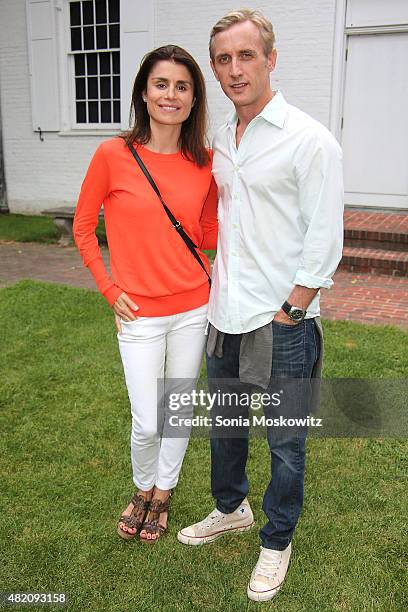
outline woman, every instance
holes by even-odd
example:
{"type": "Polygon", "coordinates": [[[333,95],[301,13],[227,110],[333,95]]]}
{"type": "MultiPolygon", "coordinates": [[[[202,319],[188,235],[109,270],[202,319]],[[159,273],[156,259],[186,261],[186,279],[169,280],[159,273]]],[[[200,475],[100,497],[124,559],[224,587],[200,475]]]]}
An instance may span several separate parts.
{"type": "MultiPolygon", "coordinates": [[[[103,142],[96,151],[83,182],[74,220],[74,236],[85,265],[89,267],[99,289],[114,310],[120,350],[132,412],[131,455],[133,478],[137,490],[118,522],[118,534],[125,539],[133,539],[140,528],[140,539],[154,543],[167,528],[169,495],[176,485],[189,438],[160,437],[157,422],[157,379],[186,379],[185,390],[198,378],[204,345],[209,284],[207,275],[171,223],[157,195],[137,164],[128,146],[134,147],[153,178],[165,203],[199,249],[216,248],[216,188],[211,176],[211,159],[205,145],[206,99],[203,75],[194,59],[180,47],[169,45],[155,50],[145,56],[135,80],[132,95],[133,128],[119,137],[103,142]],[[109,248],[112,279],[105,270],[95,232],[102,202],[109,248]]],[[[208,273],[209,264],[205,254],[197,251],[208,273]]]]}

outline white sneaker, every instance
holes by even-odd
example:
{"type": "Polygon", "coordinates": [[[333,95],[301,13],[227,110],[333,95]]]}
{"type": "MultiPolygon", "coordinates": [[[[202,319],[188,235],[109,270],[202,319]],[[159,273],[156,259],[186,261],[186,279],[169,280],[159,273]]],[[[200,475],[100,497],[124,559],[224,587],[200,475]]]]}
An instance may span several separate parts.
{"type": "Polygon", "coordinates": [[[285,578],[287,571],[291,554],[291,542],[285,550],[279,551],[265,548],[261,546],[261,550],[258,561],[251,575],[247,590],[248,598],[254,601],[267,601],[273,598],[279,590],[285,578]]]}
{"type": "Polygon", "coordinates": [[[254,524],[253,514],[247,499],[245,498],[238,508],[233,513],[225,514],[216,509],[200,522],[194,524],[179,531],[177,537],[180,542],[191,545],[199,545],[212,542],[221,536],[227,533],[231,533],[244,532],[250,529],[254,524]]]}

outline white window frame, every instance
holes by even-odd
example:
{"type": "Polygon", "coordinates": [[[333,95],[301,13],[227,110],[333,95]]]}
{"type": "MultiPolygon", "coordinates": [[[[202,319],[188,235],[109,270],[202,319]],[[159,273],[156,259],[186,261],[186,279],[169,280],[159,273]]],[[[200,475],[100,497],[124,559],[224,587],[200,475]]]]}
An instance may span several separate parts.
{"type": "MultiPolygon", "coordinates": [[[[62,128],[59,135],[70,135],[74,134],[83,135],[107,135],[116,134],[121,131],[121,123],[76,123],[76,116],[75,76],[74,59],[74,54],[71,50],[70,17],[69,0],[59,0],[57,8],[60,14],[58,33],[58,39],[60,54],[61,94],[61,102],[62,128]]],[[[121,84],[121,91],[120,102],[122,98],[122,81],[121,84]]],[[[86,54],[87,50],[82,52],[86,54]]]]}

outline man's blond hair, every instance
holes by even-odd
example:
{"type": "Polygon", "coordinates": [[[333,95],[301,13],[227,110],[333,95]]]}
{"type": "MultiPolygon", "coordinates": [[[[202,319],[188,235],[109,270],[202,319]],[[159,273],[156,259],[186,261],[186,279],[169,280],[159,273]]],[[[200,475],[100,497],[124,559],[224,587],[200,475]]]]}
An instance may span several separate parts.
{"type": "Polygon", "coordinates": [[[214,59],[213,54],[213,47],[214,37],[219,33],[226,30],[232,26],[246,21],[250,21],[258,27],[263,42],[264,50],[266,57],[274,49],[275,37],[272,24],[260,11],[252,9],[242,8],[244,9],[235,10],[230,12],[220,19],[214,26],[211,31],[210,37],[209,48],[210,56],[212,60],[214,59]]]}

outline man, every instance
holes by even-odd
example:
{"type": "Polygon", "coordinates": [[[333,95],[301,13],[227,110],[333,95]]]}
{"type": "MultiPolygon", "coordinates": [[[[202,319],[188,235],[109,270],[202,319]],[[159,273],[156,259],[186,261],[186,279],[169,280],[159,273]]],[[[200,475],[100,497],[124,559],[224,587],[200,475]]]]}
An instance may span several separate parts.
{"type": "MultiPolygon", "coordinates": [[[[332,286],[331,278],[341,258],[343,230],[341,148],[325,127],[298,109],[288,104],[281,93],[271,90],[270,75],[277,63],[272,24],[258,11],[245,9],[229,13],[213,27],[210,42],[211,67],[223,91],[235,106],[235,112],[215,135],[213,146],[214,153],[213,172],[219,191],[219,237],[209,309],[210,330],[207,348],[207,366],[210,390],[215,389],[215,379],[225,379],[224,390],[230,388],[226,379],[235,379],[243,392],[253,383],[272,391],[274,378],[289,377],[311,381],[321,356],[319,321],[319,289],[332,286]]],[[[260,532],[261,552],[250,579],[247,592],[249,599],[267,601],[277,593],[285,577],[291,553],[291,540],[302,508],[306,433],[294,430],[289,436],[268,429],[268,441],[272,458],[272,477],[264,497],[263,508],[268,520],[260,532]]],[[[203,520],[178,532],[178,539],[185,544],[208,544],[221,535],[245,531],[253,525],[253,515],[247,499],[248,485],[245,469],[248,452],[248,436],[211,438],[212,493],[216,500],[216,509],[203,520]]]]}

